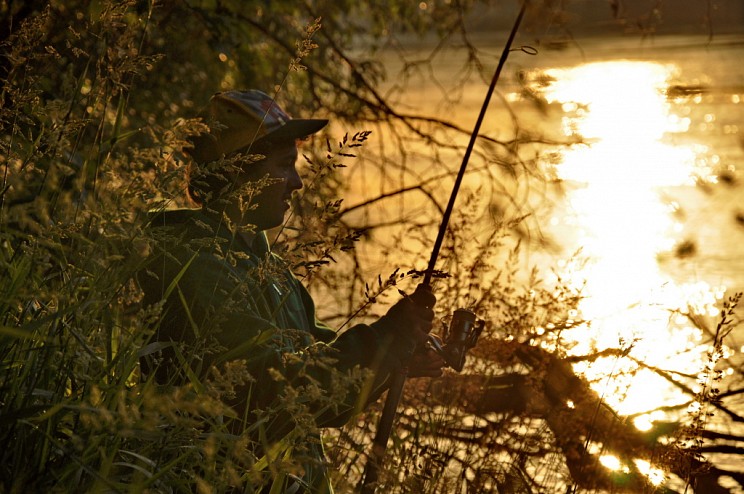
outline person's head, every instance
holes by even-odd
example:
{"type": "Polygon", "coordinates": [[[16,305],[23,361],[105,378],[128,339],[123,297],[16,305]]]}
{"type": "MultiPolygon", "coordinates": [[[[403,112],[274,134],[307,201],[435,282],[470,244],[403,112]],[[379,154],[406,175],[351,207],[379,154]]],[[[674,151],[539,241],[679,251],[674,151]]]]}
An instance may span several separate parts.
{"type": "Polygon", "coordinates": [[[327,124],[327,120],[313,119],[293,119],[269,96],[259,90],[219,92],[212,97],[204,115],[211,132],[199,136],[193,140],[193,147],[188,150],[194,162],[189,184],[189,195],[203,206],[209,205],[220,210],[227,206],[234,221],[253,224],[261,231],[281,224],[288,207],[288,202],[292,192],[303,187],[295,167],[298,141],[318,131],[327,124]],[[240,202],[257,188],[260,192],[249,200],[251,209],[242,208],[240,218],[236,218],[240,202]],[[260,183],[264,177],[268,177],[268,183],[260,183]]]}

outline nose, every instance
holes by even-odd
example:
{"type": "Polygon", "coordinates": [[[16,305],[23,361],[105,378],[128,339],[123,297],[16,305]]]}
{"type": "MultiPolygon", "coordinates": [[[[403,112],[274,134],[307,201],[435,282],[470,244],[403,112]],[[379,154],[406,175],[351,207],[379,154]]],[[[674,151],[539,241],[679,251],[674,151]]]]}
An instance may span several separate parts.
{"type": "Polygon", "coordinates": [[[297,170],[296,165],[293,165],[287,177],[287,188],[292,191],[300,190],[303,186],[302,180],[297,170]]]}

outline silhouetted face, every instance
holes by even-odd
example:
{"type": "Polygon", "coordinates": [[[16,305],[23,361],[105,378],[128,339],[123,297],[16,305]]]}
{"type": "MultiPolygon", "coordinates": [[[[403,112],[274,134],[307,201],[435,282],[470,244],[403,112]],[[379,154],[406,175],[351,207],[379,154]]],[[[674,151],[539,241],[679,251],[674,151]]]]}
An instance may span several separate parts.
{"type": "Polygon", "coordinates": [[[282,224],[286,213],[289,209],[291,197],[293,192],[302,188],[302,182],[295,165],[298,157],[297,146],[292,142],[276,146],[259,152],[267,157],[259,162],[249,163],[243,166],[243,172],[237,178],[236,186],[241,186],[249,182],[258,181],[265,177],[271,178],[272,183],[261,188],[257,196],[252,199],[251,204],[256,205],[255,209],[251,209],[244,212],[240,223],[244,225],[250,224],[256,226],[258,230],[266,230],[282,224]]]}

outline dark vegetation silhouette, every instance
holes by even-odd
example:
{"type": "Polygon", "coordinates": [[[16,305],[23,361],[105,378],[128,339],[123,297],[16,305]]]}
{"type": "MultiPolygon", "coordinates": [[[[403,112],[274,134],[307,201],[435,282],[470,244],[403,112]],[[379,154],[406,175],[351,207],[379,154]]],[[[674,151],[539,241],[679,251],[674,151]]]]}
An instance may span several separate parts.
{"type": "MultiPolygon", "coordinates": [[[[453,175],[470,131],[466,122],[411,112],[406,104],[422,75],[441,90],[440,115],[457,107],[464,95],[441,85],[431,68],[435,58],[456,46],[462,56],[451,73],[455,80],[489,79],[496,56],[478,47],[468,26],[469,9],[491,3],[499,18],[509,18],[517,7],[503,2],[391,2],[222,2],[8,2],[0,7],[0,265],[0,492],[252,492],[278,475],[297,471],[284,452],[314,430],[312,418],[290,397],[283,404],[306,426],[259,458],[247,452],[245,435],[232,433],[227,402],[236,384],[247,378],[238,361],[203,381],[165,389],[140,378],[138,360],[158,350],[146,343],[158,324],[160,306],[144,306],[132,275],[142,270],[155,242],[147,227],[148,211],[185,204],[183,149],[191,136],[206,130],[193,116],[213,92],[229,88],[270,88],[291,112],[328,115],[334,121],[326,137],[306,145],[305,187],[287,223],[273,233],[274,248],[290,261],[317,298],[326,322],[341,328],[375,314],[393,288],[411,289],[424,269],[453,175]],[[377,56],[384,52],[400,71],[390,74],[377,56]]],[[[739,323],[734,311],[740,295],[731,295],[715,319],[690,309],[683,311],[711,351],[698,376],[652,367],[634,358],[632,341],[580,355],[571,351],[570,330],[587,324],[576,311],[582,292],[536,269],[525,268],[524,252],[555,248],[556,241],[545,236],[518,184],[544,184],[542,163],[549,152],[578,142],[557,142],[524,127],[504,102],[512,133],[506,137],[483,132],[441,255],[444,274],[434,285],[442,326],[457,307],[469,307],[486,320],[486,329],[463,374],[450,373],[438,381],[409,381],[382,477],[388,492],[674,492],[727,493],[744,486],[742,394],[744,375],[725,342],[739,323]],[[680,400],[664,409],[669,419],[643,432],[605,403],[599,385],[576,373],[572,364],[590,364],[604,358],[624,363],[608,380],[647,369],[673,384],[680,400]],[[642,460],[667,473],[668,482],[656,484],[634,460],[642,460]],[[599,463],[604,454],[619,458],[626,469],[612,470],[599,463]]],[[[379,412],[378,406],[345,428],[324,433],[340,492],[351,492],[359,480],[379,412]]],[[[524,39],[553,30],[558,40],[573,40],[561,6],[545,1],[531,5],[524,39]]],[[[622,17],[622,2],[611,2],[608,20],[622,17]]],[[[534,185],[528,193],[541,195],[546,189],[534,185]]],[[[514,72],[504,84],[519,85],[514,72]]]]}

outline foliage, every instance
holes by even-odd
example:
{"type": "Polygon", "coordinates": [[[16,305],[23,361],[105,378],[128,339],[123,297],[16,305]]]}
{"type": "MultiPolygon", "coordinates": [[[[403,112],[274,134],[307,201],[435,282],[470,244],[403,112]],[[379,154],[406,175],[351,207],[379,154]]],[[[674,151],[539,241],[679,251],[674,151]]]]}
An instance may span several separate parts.
{"type": "MultiPolygon", "coordinates": [[[[190,136],[205,130],[194,116],[211,92],[234,87],[272,88],[293,114],[321,112],[368,129],[307,147],[307,187],[286,227],[274,233],[277,247],[331,309],[323,315],[342,326],[352,317],[365,321],[382,311],[394,287],[409,291],[418,281],[430,240],[438,225],[442,192],[469,130],[460,125],[400,110],[395,91],[382,92],[387,75],[373,56],[379,47],[401,48],[399,34],[436,35],[437,40],[462,42],[469,55],[459,70],[463,78],[485,74],[492,60],[470,43],[464,15],[479,2],[431,2],[426,12],[418,2],[295,2],[166,0],[162,2],[110,1],[6,2],[0,7],[2,92],[0,96],[0,439],[0,492],[225,492],[237,487],[248,493],[299,468],[285,453],[313,432],[312,419],[292,400],[282,403],[308,425],[257,457],[250,452],[248,435],[235,434],[223,419],[233,413],[223,400],[243,375],[239,361],[204,381],[165,389],[141,377],[138,361],[158,350],[147,342],[158,326],[160,306],[143,307],[134,279],[157,240],[148,230],[148,211],[185,204],[182,154],[190,136]],[[432,156],[425,174],[410,164],[423,145],[432,156]]],[[[682,480],[711,481],[727,473],[706,460],[708,407],[703,406],[681,435],[679,422],[642,435],[605,406],[588,382],[575,374],[570,364],[596,359],[598,355],[572,355],[564,333],[583,323],[574,315],[580,292],[523,267],[520,254],[526,246],[548,245],[526,205],[504,193],[523,177],[541,175],[536,148],[551,143],[516,126],[514,137],[501,141],[485,135],[475,154],[485,165],[473,164],[473,174],[489,185],[463,198],[443,251],[444,271],[458,275],[436,279],[442,318],[462,304],[487,317],[488,331],[473,354],[473,371],[431,382],[411,382],[384,476],[391,492],[453,492],[467,485],[468,491],[529,492],[568,488],[620,490],[619,481],[632,488],[652,489],[636,471],[619,480],[597,465],[590,442],[630,459],[637,452],[671,458],[666,464],[682,480]]],[[[354,423],[327,435],[340,493],[353,488],[361,473],[378,407],[354,423]]],[[[739,418],[722,403],[726,393],[709,384],[693,399],[739,418]]],[[[715,360],[721,357],[722,339],[730,329],[736,298],[726,309],[714,338],[715,360]]],[[[396,82],[400,84],[426,64],[410,63],[396,82]]],[[[627,348],[603,350],[605,357],[627,357],[627,348]]],[[[537,10],[555,12],[551,2],[535,2],[537,10]]],[[[447,95],[445,104],[456,105],[456,95],[447,95]]]]}

